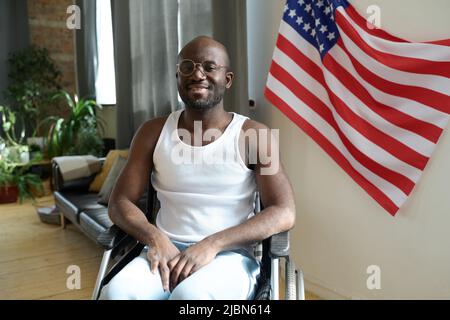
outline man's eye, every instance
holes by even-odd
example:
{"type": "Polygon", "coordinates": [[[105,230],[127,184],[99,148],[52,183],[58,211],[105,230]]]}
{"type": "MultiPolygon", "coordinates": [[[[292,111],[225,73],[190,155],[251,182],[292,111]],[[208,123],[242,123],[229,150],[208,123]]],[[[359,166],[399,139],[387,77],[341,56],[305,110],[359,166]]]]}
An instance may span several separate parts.
{"type": "Polygon", "coordinates": [[[204,64],[204,70],[208,72],[213,71],[217,69],[217,65],[208,63],[209,64],[204,64]]]}

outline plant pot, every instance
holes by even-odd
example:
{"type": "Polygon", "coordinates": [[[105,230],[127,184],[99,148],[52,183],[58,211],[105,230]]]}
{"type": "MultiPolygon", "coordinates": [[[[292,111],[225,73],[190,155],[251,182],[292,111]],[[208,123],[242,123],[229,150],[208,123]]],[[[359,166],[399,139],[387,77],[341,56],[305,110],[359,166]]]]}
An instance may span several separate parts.
{"type": "Polygon", "coordinates": [[[19,193],[18,188],[16,185],[8,185],[4,186],[0,186],[0,204],[13,203],[17,202],[19,193]]]}

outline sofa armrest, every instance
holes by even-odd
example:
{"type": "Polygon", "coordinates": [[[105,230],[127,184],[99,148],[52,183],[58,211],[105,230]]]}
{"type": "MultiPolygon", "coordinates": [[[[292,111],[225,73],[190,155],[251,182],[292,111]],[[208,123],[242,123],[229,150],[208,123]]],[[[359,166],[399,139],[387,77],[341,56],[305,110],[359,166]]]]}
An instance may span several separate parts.
{"type": "Polygon", "coordinates": [[[270,239],[270,256],[274,258],[288,257],[289,253],[289,233],[290,232],[286,231],[273,235],[270,239]]]}
{"type": "MultiPolygon", "coordinates": [[[[52,181],[55,191],[75,190],[82,191],[87,191],[91,182],[95,178],[95,174],[89,177],[82,178],[69,181],[64,181],[64,180],[60,171],[59,166],[55,161],[52,161],[52,181]]],[[[102,166],[106,158],[100,158],[102,166]]]]}

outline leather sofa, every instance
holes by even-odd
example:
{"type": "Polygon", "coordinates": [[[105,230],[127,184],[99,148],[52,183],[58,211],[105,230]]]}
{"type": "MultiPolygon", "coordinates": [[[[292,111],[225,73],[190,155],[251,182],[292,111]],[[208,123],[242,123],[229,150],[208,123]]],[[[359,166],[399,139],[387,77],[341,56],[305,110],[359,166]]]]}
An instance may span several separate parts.
{"type": "MultiPolygon", "coordinates": [[[[55,205],[62,215],[63,228],[66,222],[70,222],[76,226],[87,236],[96,243],[104,247],[110,245],[104,241],[105,234],[110,239],[110,230],[113,224],[108,215],[108,210],[107,206],[97,203],[98,197],[97,193],[89,191],[89,186],[95,175],[89,177],[68,181],[64,181],[60,172],[57,163],[52,161],[52,178],[54,191],[55,205]]],[[[138,205],[145,213],[147,201],[146,195],[139,201],[138,205]]],[[[104,159],[101,159],[103,164],[104,159]]]]}

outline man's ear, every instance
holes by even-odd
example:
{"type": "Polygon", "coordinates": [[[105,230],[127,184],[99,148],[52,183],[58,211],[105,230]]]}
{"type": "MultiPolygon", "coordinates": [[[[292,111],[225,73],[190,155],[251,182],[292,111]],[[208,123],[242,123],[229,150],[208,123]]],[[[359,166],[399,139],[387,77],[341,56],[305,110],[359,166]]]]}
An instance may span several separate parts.
{"type": "Polygon", "coordinates": [[[226,74],[226,78],[227,82],[226,85],[226,89],[229,89],[232,85],[232,84],[234,77],[234,73],[232,72],[227,72],[226,74]]]}

